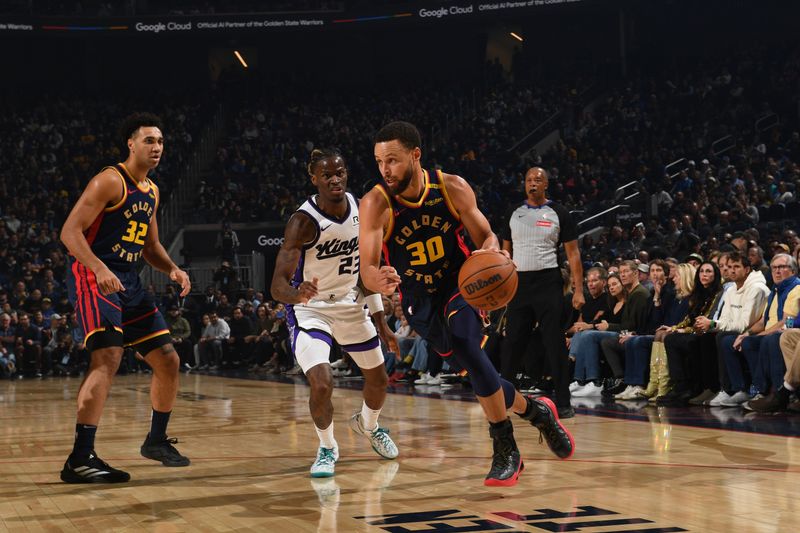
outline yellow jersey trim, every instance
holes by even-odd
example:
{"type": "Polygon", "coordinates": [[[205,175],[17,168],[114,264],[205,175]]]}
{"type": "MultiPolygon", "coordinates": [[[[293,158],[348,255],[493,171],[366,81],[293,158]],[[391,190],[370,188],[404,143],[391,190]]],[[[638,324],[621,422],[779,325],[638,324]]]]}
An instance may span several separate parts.
{"type": "Polygon", "coordinates": [[[384,189],[382,185],[378,184],[376,187],[384,197],[387,203],[389,210],[389,223],[387,228],[384,234],[383,241],[388,242],[391,236],[395,223],[393,208],[391,200],[388,194],[384,189]]]}
{"type": "Polygon", "coordinates": [[[415,202],[411,202],[404,199],[399,195],[395,197],[398,202],[403,205],[407,207],[414,208],[418,208],[422,206],[428,194],[431,187],[428,171],[423,169],[423,174],[424,184],[423,191],[420,198],[415,202]]]}
{"type": "Polygon", "coordinates": [[[125,177],[121,174],[117,168],[113,166],[109,166],[104,169],[111,169],[117,174],[121,181],[123,188],[123,195],[120,201],[113,205],[104,209],[104,212],[111,212],[117,210],[123,206],[127,198],[127,187],[125,177]]]}
{"type": "Polygon", "coordinates": [[[440,169],[436,171],[439,180],[440,186],[441,191],[448,209],[455,218],[460,221],[460,215],[453,204],[445,185],[444,178],[440,169]]]}
{"type": "Polygon", "coordinates": [[[148,185],[147,188],[142,188],[139,183],[132,175],[125,165],[125,164],[121,162],[119,164],[125,172],[127,176],[140,191],[147,194],[151,190],[149,185],[150,181],[146,177],[145,181],[148,185]]]}
{"type": "MultiPolygon", "coordinates": [[[[104,327],[97,328],[91,331],[87,334],[85,336],[83,344],[85,345],[89,338],[96,333],[104,331],[108,328],[104,327]]],[[[119,327],[113,326],[113,329],[123,334],[123,330],[119,327]]]]}
{"type": "MultiPolygon", "coordinates": [[[[130,343],[125,344],[124,347],[129,347],[133,346],[162,335],[169,334],[169,329],[165,329],[147,335],[136,340],[130,343]]],[[[141,355],[146,355],[145,353],[141,355]]]]}
{"type": "Polygon", "coordinates": [[[154,182],[148,178],[147,181],[151,190],[154,192],[155,199],[155,203],[153,213],[153,217],[155,217],[156,212],[158,208],[160,201],[160,189],[156,186],[154,182]]]}

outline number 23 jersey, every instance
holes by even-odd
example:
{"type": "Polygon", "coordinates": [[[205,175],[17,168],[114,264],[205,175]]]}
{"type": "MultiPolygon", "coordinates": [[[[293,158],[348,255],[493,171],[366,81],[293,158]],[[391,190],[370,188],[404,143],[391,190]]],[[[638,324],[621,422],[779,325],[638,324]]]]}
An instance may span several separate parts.
{"type": "Polygon", "coordinates": [[[359,254],[358,235],[359,231],[358,202],[348,191],[345,198],[348,203],[346,214],[340,219],[334,218],[322,211],[317,204],[315,195],[306,200],[297,210],[310,218],[316,227],[316,236],[312,241],[304,245],[300,260],[292,280],[292,286],[297,287],[301,282],[318,278],[318,295],[307,303],[311,306],[342,302],[354,303],[358,295],[357,284],[359,273],[359,254]]]}

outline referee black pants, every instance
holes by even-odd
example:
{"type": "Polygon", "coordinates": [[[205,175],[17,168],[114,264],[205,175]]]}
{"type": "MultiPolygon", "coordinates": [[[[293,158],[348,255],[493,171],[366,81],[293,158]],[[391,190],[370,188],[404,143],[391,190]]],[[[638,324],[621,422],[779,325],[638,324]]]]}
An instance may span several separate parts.
{"type": "Polygon", "coordinates": [[[568,351],[567,353],[562,322],[564,300],[563,295],[563,282],[560,269],[555,268],[536,272],[520,272],[518,289],[507,310],[506,335],[502,350],[501,370],[504,375],[508,372],[513,372],[518,358],[526,356],[528,342],[534,327],[538,323],[545,360],[552,376],[555,389],[555,399],[558,407],[570,407],[568,351]]]}

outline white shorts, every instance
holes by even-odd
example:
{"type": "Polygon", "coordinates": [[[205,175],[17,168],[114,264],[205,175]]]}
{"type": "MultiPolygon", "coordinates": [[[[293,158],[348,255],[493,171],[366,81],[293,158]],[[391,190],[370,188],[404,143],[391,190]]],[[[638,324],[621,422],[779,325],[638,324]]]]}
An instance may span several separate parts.
{"type": "Polygon", "coordinates": [[[361,369],[373,369],[385,363],[376,329],[363,305],[351,302],[337,303],[325,303],[312,306],[299,305],[287,306],[287,322],[295,356],[304,373],[318,364],[329,363],[331,347],[334,339],[361,369]]]}

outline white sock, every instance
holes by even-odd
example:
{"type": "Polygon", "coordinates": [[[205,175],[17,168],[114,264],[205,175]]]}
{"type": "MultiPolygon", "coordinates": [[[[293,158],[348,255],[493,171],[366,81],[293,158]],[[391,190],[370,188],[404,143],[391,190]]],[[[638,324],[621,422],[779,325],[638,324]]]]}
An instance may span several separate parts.
{"type": "Polygon", "coordinates": [[[797,389],[796,388],[788,383],[789,382],[784,381],[783,383],[783,387],[788,390],[788,391],[793,392],[797,389]]]}
{"type": "Polygon", "coordinates": [[[331,449],[336,447],[337,445],[334,435],[334,423],[332,422],[326,429],[321,429],[315,426],[316,431],[319,437],[321,447],[331,449]]]}
{"type": "Polygon", "coordinates": [[[370,432],[374,431],[378,426],[377,420],[381,411],[380,409],[376,410],[370,409],[364,401],[362,405],[361,415],[363,424],[365,429],[370,432]]]}

